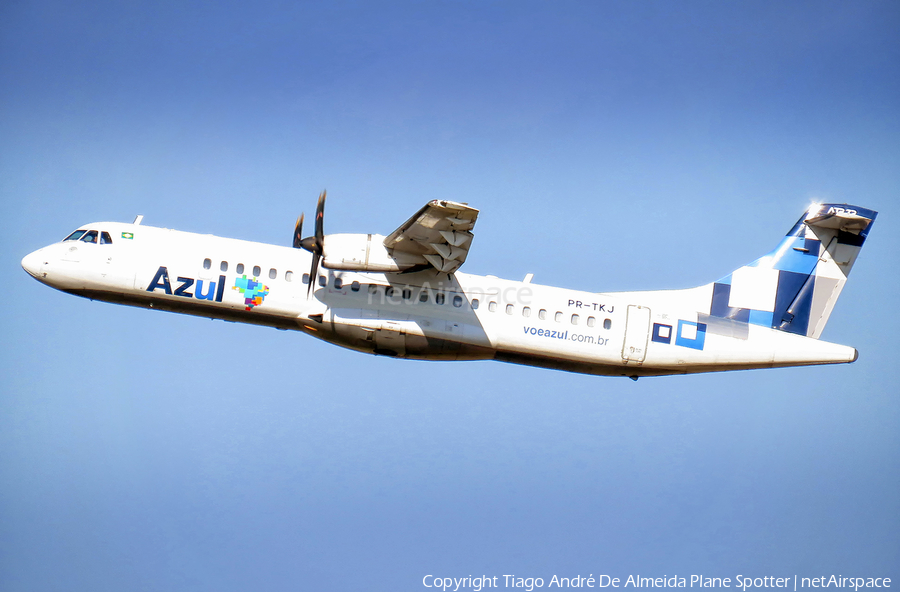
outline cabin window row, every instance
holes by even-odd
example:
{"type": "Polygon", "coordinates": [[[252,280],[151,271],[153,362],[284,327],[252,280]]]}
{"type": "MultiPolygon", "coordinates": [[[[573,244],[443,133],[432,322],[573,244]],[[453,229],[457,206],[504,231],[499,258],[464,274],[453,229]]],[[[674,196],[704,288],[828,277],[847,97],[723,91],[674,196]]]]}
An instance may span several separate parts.
{"type": "MultiPolygon", "coordinates": [[[[259,278],[262,273],[262,266],[256,265],[251,268],[253,278],[259,278]]],[[[243,275],[247,269],[243,263],[237,263],[234,269],[237,275],[243,275]]],[[[268,270],[268,279],[273,280],[278,279],[278,271],[275,267],[268,270]]],[[[224,260],[219,263],[219,270],[223,273],[227,273],[229,269],[229,262],[224,260]]],[[[288,270],[284,272],[283,279],[288,282],[293,281],[294,271],[288,270]]],[[[202,265],[204,270],[212,270],[212,260],[209,258],[205,258],[202,265]]],[[[339,276],[334,279],[334,288],[339,289],[343,288],[343,281],[339,276]]],[[[318,283],[322,288],[327,285],[327,276],[319,276],[318,283]]],[[[309,274],[305,272],[302,276],[302,282],[304,285],[309,283],[309,274]]],[[[354,281],[352,287],[353,291],[358,291],[360,285],[358,281],[354,281]]]]}
{"type": "MultiPolygon", "coordinates": [[[[569,318],[569,322],[573,325],[578,325],[581,320],[580,314],[572,314],[569,318]]],[[[522,309],[522,316],[527,318],[532,316],[532,308],[525,305],[522,309]]],[[[563,322],[565,317],[564,313],[560,311],[556,311],[554,315],[555,322],[563,322]]],[[[549,312],[545,309],[538,309],[538,318],[541,320],[546,320],[549,312]]],[[[505,313],[512,316],[515,312],[515,304],[507,304],[505,308],[505,313]]],[[[496,312],[499,304],[495,301],[490,301],[487,308],[491,312],[496,312]]],[[[593,316],[587,316],[586,323],[588,327],[594,327],[597,319],[593,316]]],[[[603,320],[603,328],[607,330],[611,329],[612,323],[611,319],[607,318],[603,320]]],[[[473,300],[473,308],[478,308],[478,299],[473,300]]]]}
{"type": "MultiPolygon", "coordinates": [[[[385,299],[400,299],[404,301],[410,301],[414,299],[413,288],[405,287],[384,286],[377,284],[367,284],[367,293],[373,296],[382,292],[385,299]]],[[[432,302],[435,304],[442,305],[449,301],[446,293],[438,291],[430,291],[422,287],[414,298],[419,302],[424,303],[432,302]]],[[[453,294],[449,299],[450,303],[457,308],[461,308],[466,300],[459,294],[453,294]]],[[[334,277],[332,283],[333,289],[340,289],[344,288],[343,278],[334,277]]],[[[317,282],[320,287],[328,287],[328,277],[320,275],[317,282]]],[[[350,291],[359,292],[362,286],[359,281],[353,281],[350,285],[350,291]]],[[[301,278],[304,284],[309,284],[309,274],[304,273],[301,278]]],[[[472,304],[473,308],[478,308],[478,300],[473,300],[472,304]]]]}
{"type": "MultiPolygon", "coordinates": [[[[395,298],[399,295],[402,300],[408,301],[412,299],[412,288],[396,288],[392,286],[385,287],[374,284],[370,284],[367,291],[373,295],[378,293],[379,289],[383,288],[385,298],[395,298]]],[[[418,302],[426,303],[432,300],[435,304],[444,305],[448,297],[442,292],[433,291],[433,299],[429,295],[429,290],[422,289],[419,293],[418,302]]],[[[460,294],[454,294],[451,300],[453,307],[461,308],[465,300],[460,294]]],[[[343,279],[336,276],[333,281],[333,288],[338,289],[343,289],[343,279]]],[[[323,275],[318,277],[319,287],[326,287],[329,279],[323,275]]],[[[350,286],[352,292],[359,292],[361,285],[359,281],[353,281],[350,286]]],[[[538,319],[547,320],[547,309],[538,309],[538,319]]],[[[228,272],[229,265],[228,261],[220,261],[220,272],[228,272]]],[[[245,268],[243,263],[237,263],[235,270],[238,275],[244,274],[245,268]]],[[[527,318],[531,316],[532,310],[529,306],[524,306],[522,310],[522,315],[527,318]]],[[[276,280],[278,274],[276,268],[269,268],[269,279],[276,280]]],[[[564,313],[558,310],[554,316],[555,322],[563,322],[564,313]]],[[[578,325],[581,317],[577,314],[572,314],[570,318],[571,324],[578,325]]],[[[586,320],[587,327],[594,327],[596,323],[596,317],[590,316],[586,320]]],[[[496,301],[490,301],[488,307],[489,312],[496,312],[498,305],[496,301]]],[[[212,263],[211,259],[207,258],[203,260],[203,268],[207,270],[211,269],[212,263]]],[[[516,307],[512,304],[506,304],[506,314],[513,315],[516,307]]],[[[259,277],[262,271],[260,266],[253,266],[253,277],[259,277]]],[[[284,273],[284,280],[290,282],[293,278],[293,272],[289,270],[284,273]]],[[[603,322],[603,329],[611,330],[611,319],[607,318],[603,322]]],[[[308,284],[310,280],[309,274],[305,273],[301,276],[303,284],[308,284]]],[[[480,304],[478,299],[473,299],[471,303],[473,309],[478,309],[480,304]]],[[[79,240],[68,238],[65,240],[79,240]]]]}
{"type": "MultiPolygon", "coordinates": [[[[339,277],[334,277],[333,282],[333,289],[342,289],[344,286],[343,279],[339,277]]],[[[327,287],[328,279],[325,275],[319,275],[317,284],[321,287],[327,287]]],[[[351,289],[355,292],[360,290],[360,284],[357,280],[351,283],[351,289]]],[[[310,277],[308,273],[304,273],[302,276],[302,283],[305,285],[309,283],[310,277]]]]}
{"type": "MultiPolygon", "coordinates": [[[[465,301],[462,295],[458,294],[449,295],[441,291],[431,291],[425,288],[420,288],[415,298],[419,303],[427,303],[431,302],[438,305],[443,305],[449,301],[455,308],[461,308],[465,301]]],[[[391,286],[383,286],[375,284],[370,284],[367,289],[370,295],[378,294],[382,289],[385,298],[394,299],[399,298],[405,301],[410,301],[414,299],[412,288],[407,287],[403,288],[399,288],[391,286]]],[[[476,303],[473,300],[473,307],[477,307],[476,303]]],[[[350,289],[358,290],[357,286],[350,289]]],[[[355,286],[359,282],[354,282],[355,286]]]]}
{"type": "MultiPolygon", "coordinates": [[[[235,267],[235,273],[238,275],[243,275],[246,269],[244,263],[237,263],[235,267]]],[[[252,277],[259,278],[262,273],[262,268],[258,265],[252,266],[252,277]]],[[[273,280],[278,279],[278,272],[276,268],[270,268],[268,271],[268,279],[273,280]]],[[[219,265],[219,269],[223,274],[229,271],[229,262],[222,260],[219,265]]],[[[289,270],[284,272],[283,279],[289,283],[293,280],[293,271],[289,270]]],[[[212,266],[212,260],[208,258],[203,260],[203,270],[211,270],[212,266]]],[[[303,277],[307,277],[305,273],[303,277]]]]}

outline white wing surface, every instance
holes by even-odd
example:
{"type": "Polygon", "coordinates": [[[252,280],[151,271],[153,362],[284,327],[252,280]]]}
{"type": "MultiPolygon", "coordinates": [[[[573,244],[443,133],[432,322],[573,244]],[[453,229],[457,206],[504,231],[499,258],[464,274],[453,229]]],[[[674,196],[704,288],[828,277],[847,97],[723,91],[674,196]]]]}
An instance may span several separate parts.
{"type": "Polygon", "coordinates": [[[479,210],[462,203],[434,200],[427,204],[396,230],[386,237],[383,243],[392,257],[407,260],[411,258],[420,258],[423,265],[429,265],[441,272],[454,273],[466,259],[473,237],[472,230],[475,224],[479,210]]]}

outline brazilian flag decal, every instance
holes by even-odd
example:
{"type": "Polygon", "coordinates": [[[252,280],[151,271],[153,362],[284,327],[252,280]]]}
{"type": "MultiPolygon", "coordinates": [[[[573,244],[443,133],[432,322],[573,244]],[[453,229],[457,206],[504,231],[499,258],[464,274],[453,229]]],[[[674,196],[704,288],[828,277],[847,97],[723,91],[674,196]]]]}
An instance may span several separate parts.
{"type": "Polygon", "coordinates": [[[130,240],[134,238],[134,237],[133,233],[127,232],[123,232],[122,231],[121,236],[124,239],[128,239],[130,240]]]}

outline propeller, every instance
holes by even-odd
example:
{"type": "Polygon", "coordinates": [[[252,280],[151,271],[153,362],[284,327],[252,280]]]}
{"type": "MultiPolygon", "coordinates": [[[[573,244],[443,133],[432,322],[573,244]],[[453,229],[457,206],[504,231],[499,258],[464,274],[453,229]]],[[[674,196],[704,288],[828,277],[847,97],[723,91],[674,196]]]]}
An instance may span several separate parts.
{"type": "Polygon", "coordinates": [[[296,223],[295,226],[293,241],[293,248],[301,248],[302,236],[302,230],[304,218],[304,214],[301,214],[296,223]]]}
{"type": "Polygon", "coordinates": [[[311,269],[309,275],[308,296],[311,294],[314,284],[317,280],[318,265],[323,254],[324,240],[324,228],[323,223],[326,192],[323,190],[319,197],[316,210],[315,227],[314,235],[302,239],[302,229],[304,218],[303,214],[298,218],[295,228],[293,242],[294,248],[301,248],[310,252],[313,254],[311,269]]]}

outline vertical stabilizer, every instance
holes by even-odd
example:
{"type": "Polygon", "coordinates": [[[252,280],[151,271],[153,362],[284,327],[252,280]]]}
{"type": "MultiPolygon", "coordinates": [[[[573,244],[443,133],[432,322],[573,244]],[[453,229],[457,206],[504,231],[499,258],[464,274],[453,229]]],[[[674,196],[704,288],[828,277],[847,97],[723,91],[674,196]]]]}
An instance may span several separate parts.
{"type": "Polygon", "coordinates": [[[808,209],[776,248],[770,253],[714,283],[710,312],[710,316],[757,324],[792,333],[818,338],[824,328],[877,214],[871,210],[845,204],[815,204],[808,209]]]}

